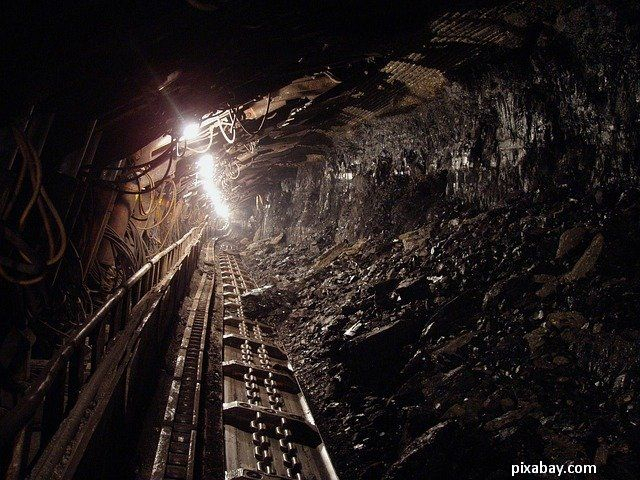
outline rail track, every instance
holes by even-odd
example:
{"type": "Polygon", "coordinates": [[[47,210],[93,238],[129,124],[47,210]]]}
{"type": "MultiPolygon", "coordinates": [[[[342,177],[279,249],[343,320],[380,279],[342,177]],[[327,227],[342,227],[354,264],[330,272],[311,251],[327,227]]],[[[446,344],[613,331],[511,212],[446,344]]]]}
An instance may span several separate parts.
{"type": "Polygon", "coordinates": [[[273,327],[257,319],[250,319],[245,316],[241,295],[257,287],[242,265],[239,256],[229,251],[214,247],[213,243],[204,248],[205,262],[210,263],[215,255],[216,273],[203,273],[190,307],[190,312],[184,332],[167,401],[151,477],[152,480],[191,480],[198,477],[195,471],[198,438],[203,362],[207,343],[209,311],[213,308],[212,295],[214,284],[218,284],[215,301],[222,312],[221,334],[223,407],[222,422],[224,441],[225,480],[338,480],[321,436],[286,355],[276,341],[273,327]]]}
{"type": "Polygon", "coordinates": [[[257,319],[245,318],[241,295],[256,286],[242,266],[238,255],[222,249],[217,254],[217,273],[222,284],[222,299],[224,308],[222,345],[223,353],[223,424],[225,447],[226,480],[268,480],[285,479],[308,480],[338,480],[336,474],[305,398],[286,355],[275,341],[273,328],[257,319]]]}
{"type": "MultiPolygon", "coordinates": [[[[151,480],[171,479],[176,480],[193,480],[196,453],[203,367],[208,328],[208,320],[215,275],[211,272],[203,272],[196,292],[191,303],[187,321],[178,353],[173,377],[166,405],[162,427],[154,461],[151,480]]],[[[214,250],[211,242],[204,249],[205,262],[213,260],[214,250]]]]}

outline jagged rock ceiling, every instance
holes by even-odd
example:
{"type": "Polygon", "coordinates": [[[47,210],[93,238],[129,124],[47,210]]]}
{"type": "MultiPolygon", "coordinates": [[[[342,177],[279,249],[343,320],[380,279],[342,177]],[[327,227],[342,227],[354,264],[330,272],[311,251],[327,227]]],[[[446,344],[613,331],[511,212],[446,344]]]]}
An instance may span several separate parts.
{"type": "Polygon", "coordinates": [[[16,63],[4,78],[19,92],[2,107],[8,117],[19,114],[18,107],[37,101],[69,118],[68,139],[96,117],[104,133],[97,161],[108,161],[134,152],[156,138],[172,131],[186,118],[227,110],[243,121],[230,127],[236,130],[236,140],[231,146],[216,129],[211,147],[220,154],[235,158],[239,172],[237,182],[248,199],[259,186],[278,180],[278,174],[331,144],[334,135],[343,135],[356,124],[377,117],[407,111],[436,94],[448,74],[487,59],[498,59],[527,43],[536,27],[528,4],[521,2],[424,2],[402,1],[374,2],[264,2],[242,1],[208,3],[193,0],[158,2],[148,7],[137,1],[125,7],[101,2],[82,5],[22,9],[5,16],[6,47],[16,63]]]}

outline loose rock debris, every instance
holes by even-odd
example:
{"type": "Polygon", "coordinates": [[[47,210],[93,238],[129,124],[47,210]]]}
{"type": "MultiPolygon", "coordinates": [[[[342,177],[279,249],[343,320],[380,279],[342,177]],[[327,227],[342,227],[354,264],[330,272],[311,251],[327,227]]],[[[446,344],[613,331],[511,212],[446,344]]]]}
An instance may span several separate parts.
{"type": "Polygon", "coordinates": [[[288,245],[282,240],[249,245],[251,270],[270,287],[254,293],[255,314],[270,314],[308,392],[342,478],[377,479],[464,478],[508,478],[511,463],[598,464],[597,479],[633,479],[640,470],[638,395],[640,344],[640,285],[638,274],[640,243],[640,211],[637,203],[624,200],[638,193],[626,191],[607,204],[586,198],[578,202],[561,200],[553,204],[523,200],[484,211],[465,205],[434,206],[425,225],[396,238],[381,236],[335,246],[318,255],[314,245],[288,245]]]}

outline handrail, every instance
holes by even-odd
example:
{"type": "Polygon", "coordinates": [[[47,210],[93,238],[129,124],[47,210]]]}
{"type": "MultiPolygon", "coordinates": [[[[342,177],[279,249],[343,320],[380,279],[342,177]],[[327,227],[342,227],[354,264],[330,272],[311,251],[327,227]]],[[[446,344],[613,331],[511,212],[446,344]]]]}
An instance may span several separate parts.
{"type": "Polygon", "coordinates": [[[49,362],[38,378],[37,382],[30,386],[15,407],[0,418],[0,447],[4,448],[13,440],[18,433],[33,416],[53,384],[57,376],[67,367],[67,363],[73,352],[77,349],[80,339],[84,340],[88,334],[105,316],[123,295],[123,290],[119,289],[93,316],[91,320],[75,335],[63,345],[49,362]]]}
{"type": "MultiPolygon", "coordinates": [[[[67,369],[69,367],[68,395],[66,413],[74,405],[80,390],[94,373],[106,348],[115,337],[125,326],[130,312],[154,286],[158,284],[167,272],[178,265],[181,260],[191,255],[206,226],[206,220],[201,225],[194,227],[181,238],[154,256],[110,295],[108,299],[79,330],[69,337],[53,356],[34,384],[30,386],[12,410],[0,417],[0,452],[13,445],[20,433],[36,415],[39,408],[47,403],[49,395],[53,393],[59,396],[57,405],[62,408],[66,383],[67,369]],[[85,379],[84,370],[88,364],[85,360],[86,351],[84,347],[87,342],[91,348],[90,375],[85,379]],[[53,388],[61,379],[63,386],[52,393],[53,388]],[[73,379],[75,382],[72,386],[72,369],[80,378],[73,379]],[[193,239],[185,253],[184,245],[189,239],[193,239]],[[75,355],[75,362],[71,359],[75,355]]],[[[51,427],[56,428],[62,422],[64,415],[61,411],[57,416],[53,416],[51,427]]],[[[47,442],[53,432],[47,432],[42,443],[47,442]]],[[[40,444],[39,451],[44,446],[40,444]]],[[[43,431],[45,422],[43,418],[43,431]]]]}

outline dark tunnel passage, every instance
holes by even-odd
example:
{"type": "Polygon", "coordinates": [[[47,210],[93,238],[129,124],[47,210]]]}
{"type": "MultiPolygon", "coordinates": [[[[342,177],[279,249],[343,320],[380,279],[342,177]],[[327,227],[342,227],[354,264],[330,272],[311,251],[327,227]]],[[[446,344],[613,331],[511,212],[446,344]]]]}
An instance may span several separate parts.
{"type": "Polygon", "coordinates": [[[7,3],[0,20],[3,65],[0,86],[0,479],[360,480],[558,478],[600,480],[637,479],[640,471],[640,133],[640,5],[631,1],[341,1],[165,0],[157,2],[7,3]]]}

